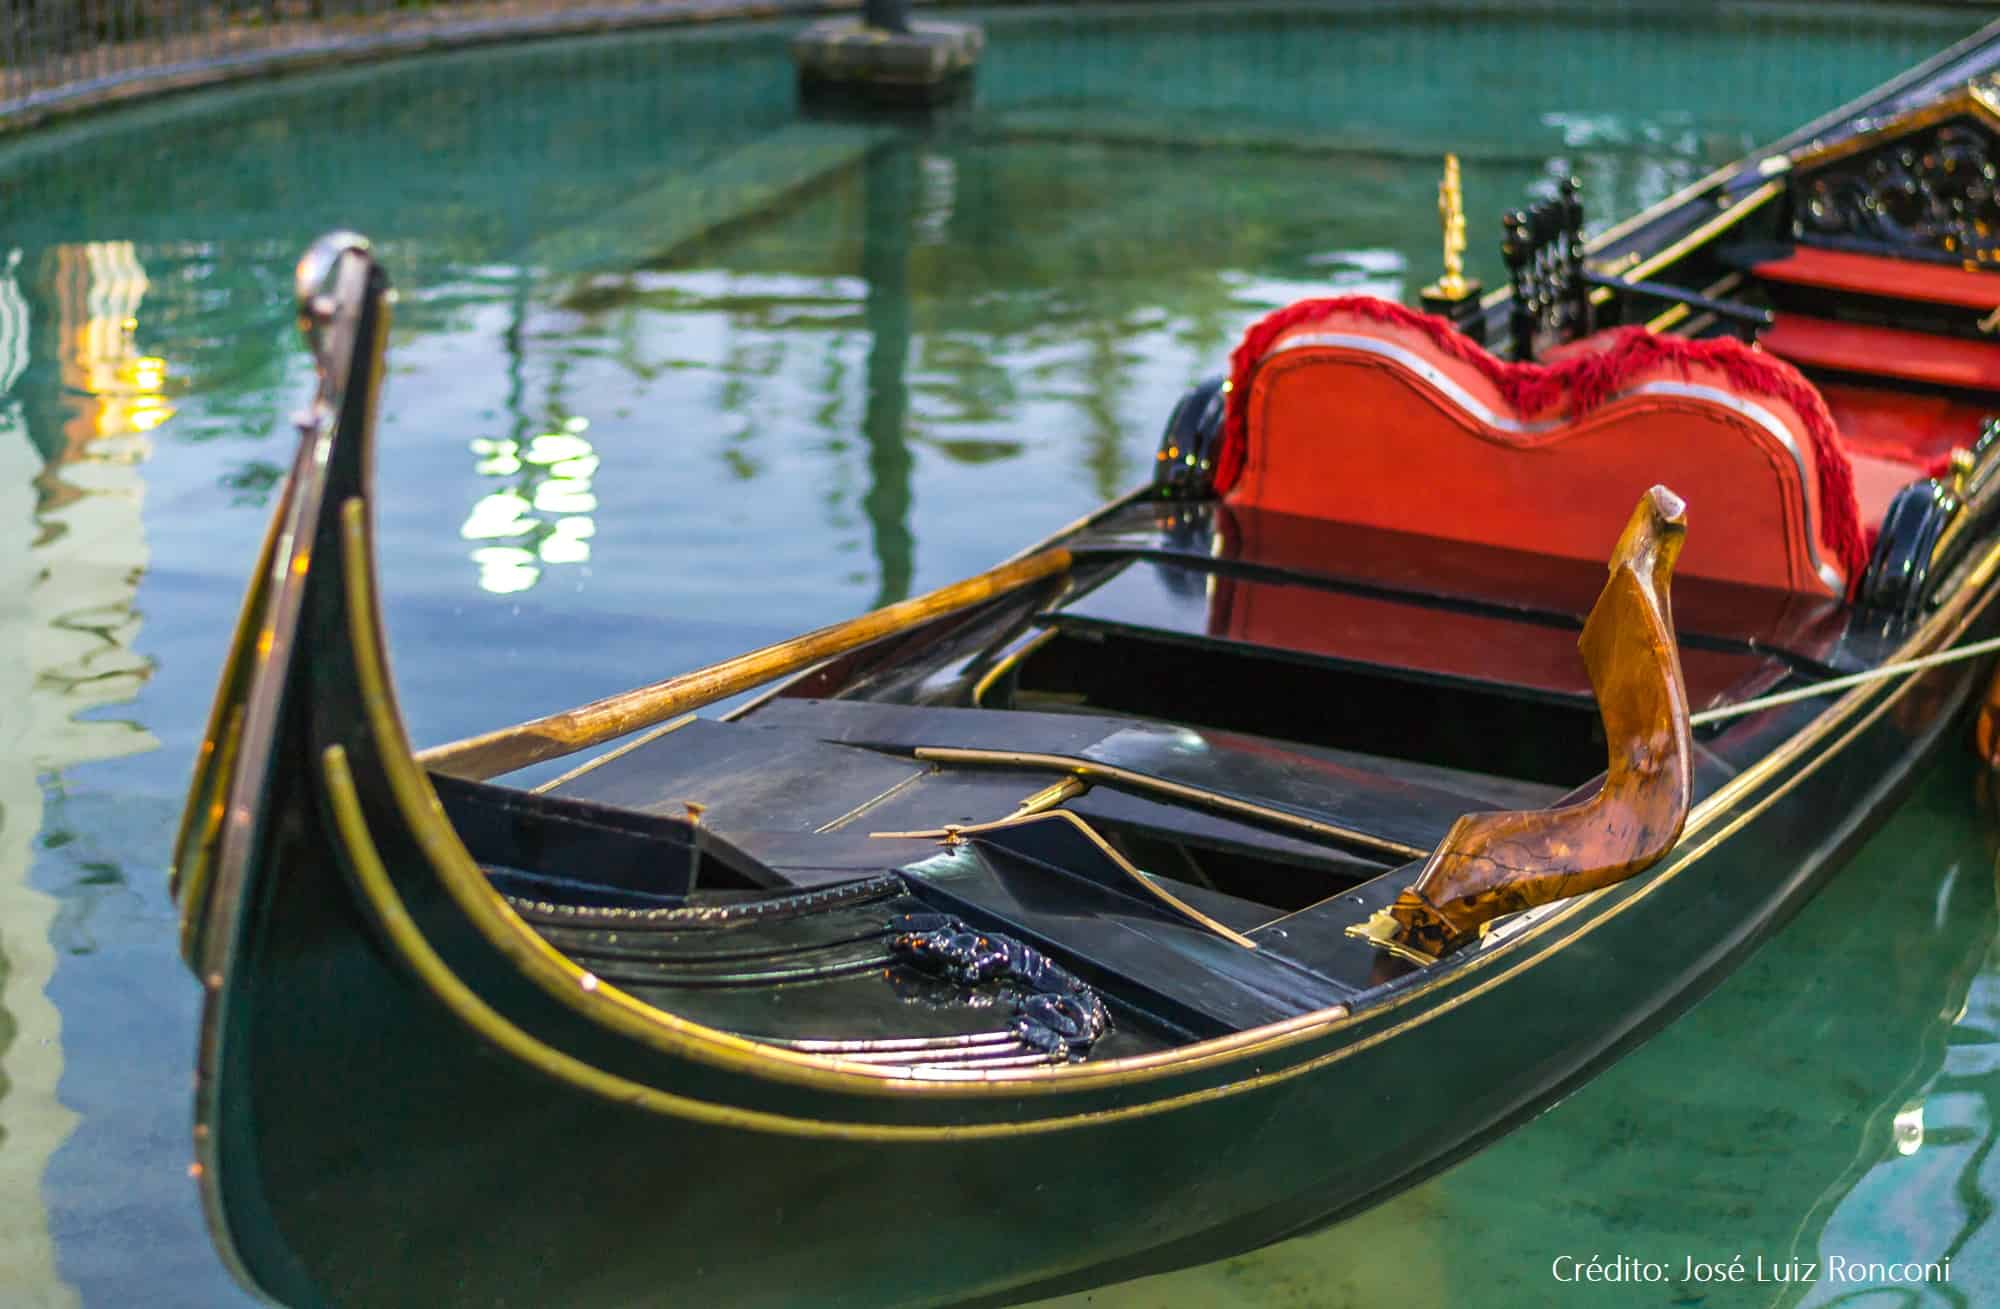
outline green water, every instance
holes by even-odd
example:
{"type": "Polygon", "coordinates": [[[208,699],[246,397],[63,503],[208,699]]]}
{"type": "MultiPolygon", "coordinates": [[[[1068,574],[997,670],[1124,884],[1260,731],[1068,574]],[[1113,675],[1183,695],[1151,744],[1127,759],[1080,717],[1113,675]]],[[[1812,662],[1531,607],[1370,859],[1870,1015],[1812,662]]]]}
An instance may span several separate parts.
{"type": "MultiPolygon", "coordinates": [[[[163,102],[0,146],[0,639],[0,872],[0,1306],[241,1304],[210,1251],[185,1173],[196,988],[178,964],[162,865],[219,660],[308,376],[286,305],[290,261],[317,230],[346,225],[374,235],[403,291],[382,437],[380,534],[392,651],[415,738],[435,742],[684,669],[975,571],[1140,479],[1177,391],[1214,370],[1248,321],[1295,296],[1341,288],[1407,297],[1434,273],[1437,154],[1463,155],[1477,275],[1496,276],[1487,216],[1574,171],[1599,222],[1650,202],[1970,31],[1967,10],[1541,9],[1522,19],[1459,4],[1390,13],[1240,6],[995,11],[977,104],[926,132],[798,121],[779,27],[742,26],[458,55],[163,102]]],[[[1100,1305],[2000,1304],[2000,1231],[1986,1222],[2000,1065],[1993,827],[1956,752],[1833,887],[1708,1003],[1543,1119],[1432,1183],[1336,1231],[1205,1269],[1093,1293],[1100,1305]],[[1953,1260],[1944,1286],[1591,1286],[1553,1281],[1554,1259],[1657,1260],[1953,1260]]]]}

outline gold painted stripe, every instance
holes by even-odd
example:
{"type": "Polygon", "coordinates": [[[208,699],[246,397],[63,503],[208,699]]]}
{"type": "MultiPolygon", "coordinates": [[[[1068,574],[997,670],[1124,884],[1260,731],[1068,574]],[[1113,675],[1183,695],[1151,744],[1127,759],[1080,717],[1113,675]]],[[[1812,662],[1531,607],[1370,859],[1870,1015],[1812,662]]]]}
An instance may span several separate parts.
{"type": "Polygon", "coordinates": [[[1957,510],[1948,521],[1933,548],[1930,559],[1933,564],[1947,556],[1956,542],[2000,495],[2000,478],[1995,477],[1996,470],[2000,470],[2000,460],[1990,450],[1973,468],[1964,493],[1956,496],[1960,502],[1957,510]]]}
{"type": "MultiPolygon", "coordinates": [[[[361,501],[343,506],[343,552],[348,564],[348,601],[366,714],[379,739],[387,780],[414,835],[425,844],[436,874],[475,927],[502,953],[517,960],[526,976],[572,1007],[657,1049],[740,1071],[849,1092],[938,1096],[1059,1093],[1188,1073],[1253,1056],[1263,1057],[1398,1008],[1520,954],[1525,942],[1541,938],[1607,892],[1593,892],[1494,948],[1355,1017],[1340,1005],[1175,1049],[1103,1062],[1020,1070],[998,1070],[963,1079],[887,1077],[881,1069],[764,1046],[642,1004],[604,984],[586,991],[579,982],[585,974],[532,931],[486,884],[411,756],[388,689],[386,666],[374,619],[376,605],[361,501]]],[[[1761,761],[1718,790],[1691,813],[1684,843],[1719,818],[1735,800],[1829,733],[1857,709],[1869,691],[1853,690],[1761,761]]],[[[1518,963],[1515,969],[1367,1038],[1287,1069],[1214,1088],[1214,1095],[1244,1090],[1299,1074],[1361,1050],[1445,1011],[1580,938],[1590,923],[1571,937],[1518,963]]],[[[2000,563],[2000,545],[1994,545],[1948,602],[1896,653],[1909,657],[1939,638],[1951,621],[1971,622],[1967,612],[2000,563]]],[[[1695,861],[1684,857],[1643,886],[1628,904],[1652,892],[1695,861]]],[[[1762,798],[1759,813],[1796,785],[1794,780],[1762,798]]],[[[1887,697],[1894,702],[1912,683],[1904,682],[1887,697]]]]}
{"type": "Polygon", "coordinates": [[[858,804],[845,813],[814,830],[815,834],[823,834],[835,831],[881,804],[926,777],[933,775],[935,770],[923,769],[912,773],[893,784],[880,793],[858,804]]]}
{"type": "Polygon", "coordinates": [[[597,768],[657,739],[680,729],[698,718],[698,713],[691,712],[667,722],[532,788],[532,793],[546,793],[591,772],[597,768]]]}
{"type": "MultiPolygon", "coordinates": [[[[1784,191],[1783,179],[1774,179],[1751,191],[1735,204],[1700,225],[1676,241],[1642,260],[1623,275],[1629,281],[1646,280],[1741,222],[1784,191]]],[[[1610,288],[1600,287],[1591,292],[1590,298],[1592,305],[1600,305],[1609,301],[1614,293],[1610,288]]]]}
{"type": "Polygon", "coordinates": [[[1984,119],[1988,129],[2000,128],[2000,116],[1973,87],[1965,85],[1932,102],[1879,122],[1867,129],[1815,150],[1805,150],[1791,158],[1794,171],[1819,170],[1830,164],[1874,148],[1892,139],[1904,136],[1961,115],[1984,119]]]}
{"type": "Polygon", "coordinates": [[[1082,758],[1037,753],[942,747],[921,747],[914,750],[915,757],[929,761],[986,766],[1053,770],[1092,780],[1115,783],[1132,789],[1151,791],[1258,818],[1263,821],[1361,845],[1410,859],[1427,857],[1429,850],[1221,794],[1082,758]]]}
{"type": "Polygon", "coordinates": [[[1055,627],[1043,629],[1003,656],[975,684],[971,691],[970,702],[973,707],[981,707],[984,697],[997,682],[1026,658],[1054,638],[1059,633],[1055,627]]]}
{"type": "Polygon", "coordinates": [[[1673,193],[1657,203],[1616,222],[1585,243],[1584,250],[1587,255],[1603,249],[1644,226],[1669,214],[1734,177],[1744,169],[1747,160],[1739,160],[1722,166],[1673,193]]]}
{"type": "MultiPolygon", "coordinates": [[[[1653,333],[1661,333],[1689,319],[1693,311],[1689,305],[1677,302],[1645,324],[1646,329],[1653,333]]],[[[1717,298],[1734,290],[1744,281],[1741,273],[1732,273],[1699,290],[1699,294],[1711,298],[1717,298]]],[[[1713,316],[1704,311],[1702,317],[1709,318],[1713,316]]]]}
{"type": "MultiPolygon", "coordinates": [[[[877,1142],[924,1142],[981,1139],[1076,1129],[1183,1108],[1234,1093],[1240,1087],[1227,1085],[1116,1109],[1065,1115],[1029,1121],[933,1126],[850,1123],[803,1118],[692,1099],[604,1071],[544,1043],[508,1020],[462,982],[430,945],[397,892],[369,832],[343,748],[335,744],[322,753],[322,771],[336,829],[362,895],[388,940],[433,995],[474,1033],[521,1062],[571,1086],[615,1103],[703,1124],[803,1138],[877,1142]]],[[[1265,1076],[1269,1082],[1298,1074],[1289,1069],[1265,1076]]]]}
{"type": "Polygon", "coordinates": [[[218,838],[235,769],[234,743],[239,740],[251,667],[255,657],[252,647],[263,634],[273,583],[272,574],[280,537],[291,514],[303,462],[296,458],[268,522],[224,660],[222,670],[173,845],[168,893],[179,902],[179,950],[190,967],[194,967],[197,926],[204,918],[218,838]]]}

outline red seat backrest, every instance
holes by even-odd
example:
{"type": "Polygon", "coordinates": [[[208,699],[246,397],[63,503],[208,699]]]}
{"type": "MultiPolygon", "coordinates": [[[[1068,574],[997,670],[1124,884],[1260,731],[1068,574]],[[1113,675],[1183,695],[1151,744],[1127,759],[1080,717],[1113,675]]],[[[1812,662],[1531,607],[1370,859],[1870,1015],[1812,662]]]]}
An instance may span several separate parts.
{"type": "Polygon", "coordinates": [[[1234,358],[1230,407],[1215,483],[1232,503],[1573,558],[1605,559],[1638,496],[1660,482],[1689,502],[1690,530],[1680,573],[1818,595],[1841,594],[1865,564],[1851,471],[1821,396],[1795,370],[1732,339],[1693,341],[1624,328],[1549,365],[1503,363],[1438,319],[1368,296],[1296,304],[1253,327],[1234,358]]]}

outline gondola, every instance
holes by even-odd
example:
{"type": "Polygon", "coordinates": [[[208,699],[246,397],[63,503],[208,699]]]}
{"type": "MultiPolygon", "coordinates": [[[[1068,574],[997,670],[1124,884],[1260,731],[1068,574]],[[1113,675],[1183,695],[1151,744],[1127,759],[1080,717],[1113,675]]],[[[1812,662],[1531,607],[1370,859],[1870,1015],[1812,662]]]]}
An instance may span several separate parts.
{"type": "Polygon", "coordinates": [[[1508,286],[1485,298],[1454,268],[1413,308],[1358,296],[1302,302],[1253,325],[1221,376],[1172,409],[1152,482],[983,575],[803,637],[535,722],[419,752],[406,738],[386,657],[371,535],[370,449],[392,302],[386,273],[360,237],[324,237],[299,263],[300,315],[320,376],[227,660],[173,861],[185,956],[204,989],[192,1166],[219,1251],[243,1284],[286,1305],[1014,1304],[1225,1256],[1327,1226],[1437,1172],[1547,1106],[1692,1004],[1799,907],[1975,711],[1987,661],[1957,657],[2000,629],[2000,444],[1986,415],[2000,389],[2000,205],[2000,37],[1987,35],[1588,241],[1575,187],[1505,217],[1508,286]],[[505,777],[573,754],[583,762],[535,787],[505,777]]]}

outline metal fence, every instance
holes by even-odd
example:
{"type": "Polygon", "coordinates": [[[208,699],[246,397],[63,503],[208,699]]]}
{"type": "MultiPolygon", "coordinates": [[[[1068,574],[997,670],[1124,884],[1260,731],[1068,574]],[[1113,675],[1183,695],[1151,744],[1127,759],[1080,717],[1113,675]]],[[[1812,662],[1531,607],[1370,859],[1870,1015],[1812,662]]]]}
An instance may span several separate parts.
{"type": "MultiPolygon", "coordinates": [[[[56,115],[166,90],[183,89],[260,73],[486,41],[720,18],[859,9],[864,0],[0,0],[0,132],[56,115]]],[[[1457,13],[1493,10],[1605,19],[1623,9],[1676,9],[1690,0],[1425,0],[1410,9],[1457,13]]],[[[1809,15],[1835,22],[1868,6],[1782,0],[1741,5],[1741,12],[1809,15]]],[[[1875,8],[1930,14],[2000,12],[1996,0],[1876,0],[1875,8]]],[[[1345,0],[1360,11],[1388,8],[1388,0],[1345,0]]],[[[927,0],[936,4],[1010,4],[1020,0],[927,0]]],[[[1215,8],[1194,0],[1189,9],[1215,8]]]]}
{"type": "Polygon", "coordinates": [[[270,69],[536,34],[594,30],[720,17],[855,8],[860,0],[0,0],[0,128],[153,91],[193,86],[270,69]]]}

